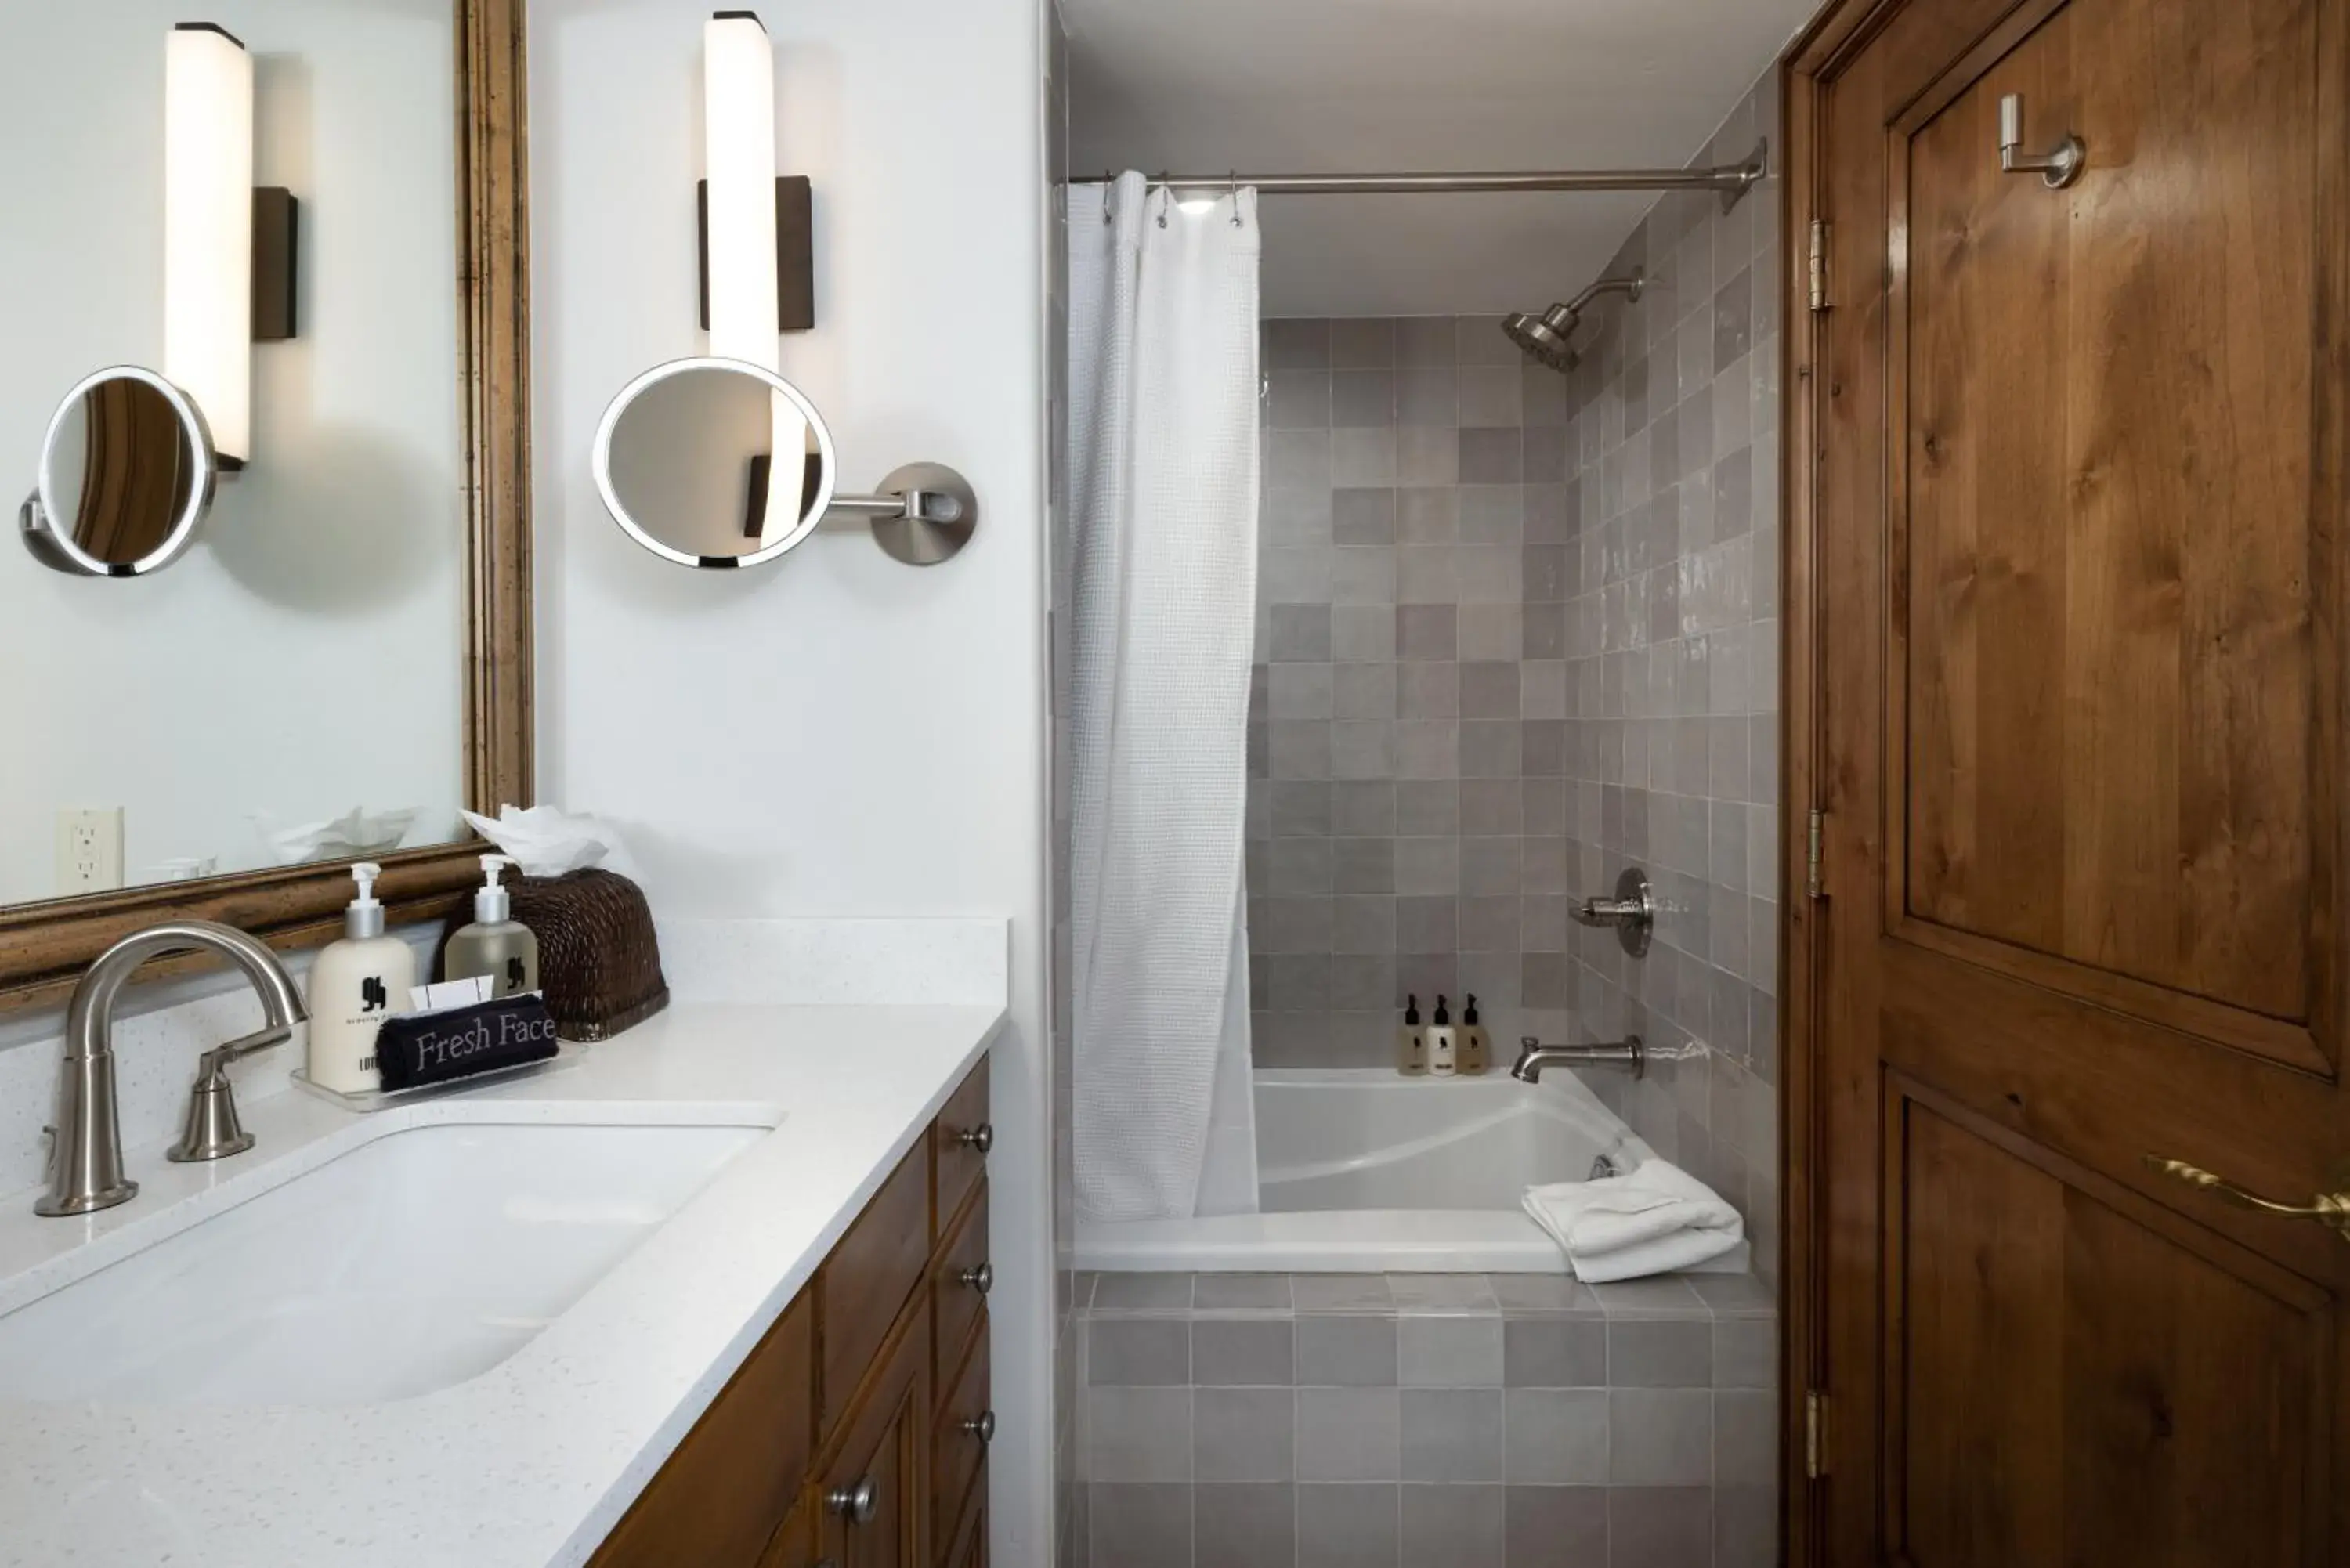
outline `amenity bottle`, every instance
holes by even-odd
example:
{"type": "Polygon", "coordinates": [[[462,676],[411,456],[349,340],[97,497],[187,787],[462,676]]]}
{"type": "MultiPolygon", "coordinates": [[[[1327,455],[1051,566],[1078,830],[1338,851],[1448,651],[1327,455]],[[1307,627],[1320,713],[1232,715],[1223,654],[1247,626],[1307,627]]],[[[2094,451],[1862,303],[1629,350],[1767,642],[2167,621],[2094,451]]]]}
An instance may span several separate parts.
{"type": "Polygon", "coordinates": [[[1471,993],[1467,999],[1458,1035],[1458,1064],[1460,1073],[1465,1075],[1482,1075],[1489,1070],[1490,1052],[1487,1033],[1480,1022],[1476,997],[1471,993]]]}
{"type": "Polygon", "coordinates": [[[1417,1005],[1416,994],[1408,997],[1403,1023],[1399,1034],[1398,1071],[1406,1075],[1420,1075],[1428,1071],[1427,1043],[1417,1005]]]}
{"type": "Polygon", "coordinates": [[[415,954],[405,940],[387,934],[385,908],[372,894],[380,866],[363,861],[349,867],[359,889],[345,916],[345,936],[322,950],[310,970],[307,985],[309,1017],[306,1065],[311,1083],[343,1095],[370,1092],[381,1087],[376,1055],[376,1036],[382,1022],[409,1006],[409,992],[415,981],[415,954]]]}
{"type": "Polygon", "coordinates": [[[474,921],[460,929],[449,940],[443,962],[444,981],[486,977],[492,981],[492,999],[538,990],[538,950],[535,934],[512,918],[510,894],[497,883],[500,872],[515,863],[504,856],[484,855],[479,857],[486,881],[474,896],[474,921]]]}
{"type": "Polygon", "coordinates": [[[1455,1075],[1458,1071],[1457,1034],[1449,1019],[1446,998],[1440,994],[1427,1035],[1427,1070],[1433,1075],[1455,1075]]]}

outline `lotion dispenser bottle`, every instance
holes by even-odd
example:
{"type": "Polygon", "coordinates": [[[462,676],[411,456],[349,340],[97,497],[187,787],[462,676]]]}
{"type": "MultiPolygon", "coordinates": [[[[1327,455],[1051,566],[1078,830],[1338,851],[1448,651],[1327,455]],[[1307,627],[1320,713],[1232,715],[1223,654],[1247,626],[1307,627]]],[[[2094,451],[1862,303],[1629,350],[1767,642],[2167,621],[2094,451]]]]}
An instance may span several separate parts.
{"type": "Polygon", "coordinates": [[[385,908],[372,894],[380,866],[363,861],[350,867],[359,892],[345,912],[345,936],[322,950],[307,975],[308,1028],[307,1066],[311,1083],[342,1094],[370,1092],[381,1087],[375,1052],[380,1023],[406,1006],[415,978],[415,953],[406,941],[387,934],[385,908]]]}
{"type": "Polygon", "coordinates": [[[1398,1071],[1406,1075],[1419,1075],[1428,1071],[1426,1038],[1422,1031],[1416,995],[1408,996],[1408,1002],[1399,1037],[1398,1071]]]}
{"type": "Polygon", "coordinates": [[[1482,1075],[1487,1072],[1490,1064],[1490,1051],[1487,1033],[1480,1022],[1476,997],[1471,993],[1467,999],[1458,1035],[1459,1072],[1466,1075],[1482,1075]]]}
{"type": "Polygon", "coordinates": [[[1439,995],[1427,1038],[1428,1070],[1434,1075],[1455,1075],[1458,1071],[1457,1041],[1456,1033],[1450,1021],[1445,997],[1439,995]]]}
{"type": "Polygon", "coordinates": [[[486,881],[474,896],[474,921],[462,928],[450,939],[443,960],[443,981],[489,978],[492,1000],[538,989],[538,956],[536,938],[526,927],[512,919],[510,893],[497,882],[501,872],[515,863],[507,857],[491,854],[479,857],[486,881]]]}

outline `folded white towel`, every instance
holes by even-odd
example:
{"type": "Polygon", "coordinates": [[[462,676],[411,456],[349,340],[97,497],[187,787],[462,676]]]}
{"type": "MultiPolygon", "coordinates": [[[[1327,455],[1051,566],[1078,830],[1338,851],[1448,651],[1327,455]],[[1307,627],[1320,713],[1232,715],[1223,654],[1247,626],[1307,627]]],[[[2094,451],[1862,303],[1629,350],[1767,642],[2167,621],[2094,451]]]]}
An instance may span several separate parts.
{"type": "Polygon", "coordinates": [[[1625,1177],[1530,1187],[1522,1202],[1526,1212],[1565,1251],[1576,1277],[1589,1282],[1608,1282],[1687,1268],[1733,1250],[1744,1237],[1742,1216],[1707,1186],[1664,1159],[1650,1159],[1625,1177]]]}

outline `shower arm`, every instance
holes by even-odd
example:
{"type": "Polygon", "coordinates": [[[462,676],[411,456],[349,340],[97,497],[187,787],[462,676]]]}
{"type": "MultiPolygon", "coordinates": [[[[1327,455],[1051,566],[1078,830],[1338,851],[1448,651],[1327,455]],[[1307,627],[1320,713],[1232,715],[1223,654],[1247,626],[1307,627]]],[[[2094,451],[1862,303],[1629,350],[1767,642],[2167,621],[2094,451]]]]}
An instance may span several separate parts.
{"type": "Polygon", "coordinates": [[[1645,281],[1643,273],[1637,269],[1627,276],[1603,277],[1578,293],[1567,305],[1569,317],[1579,317],[1586,307],[1596,298],[1606,293],[1621,292],[1636,302],[1643,291],[1645,281]]]}

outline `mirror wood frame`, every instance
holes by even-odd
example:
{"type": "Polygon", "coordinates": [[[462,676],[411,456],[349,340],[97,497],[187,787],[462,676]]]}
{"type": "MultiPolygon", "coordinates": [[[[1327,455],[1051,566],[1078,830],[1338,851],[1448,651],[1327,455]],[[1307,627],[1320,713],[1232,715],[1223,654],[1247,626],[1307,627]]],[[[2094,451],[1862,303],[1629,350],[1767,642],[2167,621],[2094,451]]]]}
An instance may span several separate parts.
{"type": "MultiPolygon", "coordinates": [[[[453,0],[456,171],[460,449],[467,526],[463,755],[464,800],[476,812],[533,802],[532,566],[529,470],[528,203],[525,0],[453,0]]],[[[317,945],[338,934],[349,892],[348,858],[233,874],[192,883],[168,883],[0,909],[0,1012],[61,1002],[93,959],[123,935],[168,919],[202,919],[227,922],[285,950],[317,945]]],[[[478,877],[477,839],[384,855],[379,892],[393,922],[436,917],[478,877]]],[[[186,954],[149,964],[149,975],[205,967],[199,955],[186,954]]]]}

